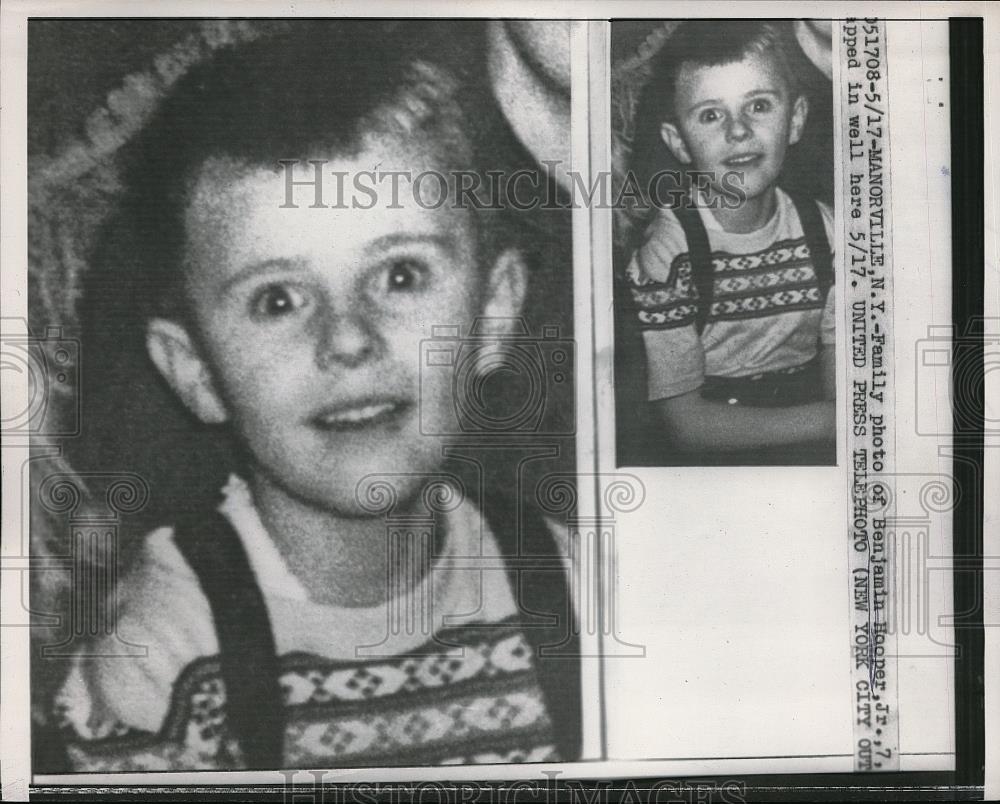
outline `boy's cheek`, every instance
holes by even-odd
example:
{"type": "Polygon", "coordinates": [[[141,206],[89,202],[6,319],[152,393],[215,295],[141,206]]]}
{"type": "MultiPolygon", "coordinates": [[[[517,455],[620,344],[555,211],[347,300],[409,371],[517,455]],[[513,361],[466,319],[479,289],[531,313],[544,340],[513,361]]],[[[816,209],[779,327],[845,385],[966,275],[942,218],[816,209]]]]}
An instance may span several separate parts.
{"type": "Polygon", "coordinates": [[[418,387],[417,412],[421,435],[432,436],[458,432],[458,423],[455,411],[455,403],[453,387],[453,379],[455,375],[454,366],[441,365],[441,361],[436,360],[433,348],[425,349],[426,365],[421,366],[418,387]]]}

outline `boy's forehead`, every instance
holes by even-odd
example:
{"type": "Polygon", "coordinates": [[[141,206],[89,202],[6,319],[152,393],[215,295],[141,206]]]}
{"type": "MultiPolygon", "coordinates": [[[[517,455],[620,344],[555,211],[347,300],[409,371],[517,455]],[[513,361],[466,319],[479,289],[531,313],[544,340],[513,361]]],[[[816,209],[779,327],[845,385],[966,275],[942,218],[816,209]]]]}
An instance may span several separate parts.
{"type": "Polygon", "coordinates": [[[277,209],[312,208],[321,204],[335,213],[345,207],[353,211],[362,211],[414,207],[429,211],[454,209],[449,195],[443,203],[437,203],[443,181],[451,180],[453,173],[444,154],[429,137],[406,137],[374,133],[365,136],[357,143],[337,147],[321,144],[310,147],[304,154],[276,154],[271,158],[246,158],[236,155],[211,156],[202,161],[190,183],[189,206],[214,207],[219,213],[248,212],[244,205],[277,209]]]}
{"type": "Polygon", "coordinates": [[[474,223],[469,209],[457,209],[449,189],[442,204],[438,196],[449,174],[431,152],[405,143],[367,141],[354,153],[332,153],[328,148],[287,164],[254,164],[227,157],[206,159],[194,179],[185,217],[189,255],[198,263],[205,259],[233,261],[298,256],[308,259],[325,253],[357,257],[370,245],[391,235],[434,235],[451,242],[456,250],[474,249],[474,223]]]}
{"type": "MultiPolygon", "coordinates": [[[[336,147],[322,144],[313,146],[304,154],[276,154],[272,157],[230,155],[225,153],[209,156],[200,163],[191,178],[189,203],[216,206],[230,203],[236,195],[249,196],[267,184],[277,183],[285,190],[292,188],[291,204],[309,206],[321,200],[332,209],[336,207],[342,194],[337,189],[356,189],[362,184],[376,192],[378,203],[388,205],[397,197],[404,206],[409,199],[403,195],[403,188],[410,190],[416,179],[417,191],[408,194],[419,205],[430,207],[427,190],[437,188],[436,175],[449,176],[446,155],[427,138],[407,139],[391,135],[371,134],[355,144],[336,147]]],[[[282,191],[278,206],[287,206],[288,193],[282,191]]]]}
{"type": "Polygon", "coordinates": [[[744,92],[758,90],[787,91],[788,84],[777,57],[771,50],[761,52],[752,51],[743,55],[739,60],[717,64],[709,64],[690,61],[683,62],[677,76],[675,98],[690,106],[709,99],[723,97],[734,92],[744,92]]]}

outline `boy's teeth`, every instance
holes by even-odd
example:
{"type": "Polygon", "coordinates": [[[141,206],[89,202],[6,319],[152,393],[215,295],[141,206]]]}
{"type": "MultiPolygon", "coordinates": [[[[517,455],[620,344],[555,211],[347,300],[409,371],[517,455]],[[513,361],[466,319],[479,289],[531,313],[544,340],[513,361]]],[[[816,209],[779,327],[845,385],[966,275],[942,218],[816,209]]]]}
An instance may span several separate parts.
{"type": "Polygon", "coordinates": [[[334,423],[342,422],[351,423],[361,422],[375,417],[393,409],[394,405],[390,403],[385,403],[376,405],[369,405],[359,408],[352,409],[336,414],[332,414],[324,417],[324,421],[334,423]]]}

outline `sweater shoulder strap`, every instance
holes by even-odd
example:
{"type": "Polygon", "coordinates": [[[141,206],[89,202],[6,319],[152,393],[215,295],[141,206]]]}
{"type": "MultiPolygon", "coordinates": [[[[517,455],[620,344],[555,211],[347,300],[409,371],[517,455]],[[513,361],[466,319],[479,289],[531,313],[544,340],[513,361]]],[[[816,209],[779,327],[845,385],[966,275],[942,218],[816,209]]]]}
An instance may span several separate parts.
{"type": "Polygon", "coordinates": [[[551,624],[525,626],[525,636],[534,649],[539,682],[546,705],[554,726],[556,740],[562,761],[579,759],[582,748],[582,732],[579,635],[570,594],[569,582],[559,547],[548,525],[538,510],[528,503],[523,504],[520,516],[514,501],[509,495],[490,490],[486,495],[490,500],[484,507],[487,520],[507,563],[511,586],[521,611],[550,619],[551,624]],[[531,569],[532,558],[544,566],[531,569]]]}
{"type": "Polygon", "coordinates": [[[821,211],[817,201],[799,194],[786,191],[793,203],[800,221],[820,290],[821,300],[825,300],[828,293],[834,282],[834,277],[832,253],[821,211]]]}
{"type": "Polygon", "coordinates": [[[239,743],[248,769],[275,769],[283,766],[284,715],[275,642],[265,602],[241,540],[227,519],[220,512],[212,511],[209,517],[198,521],[190,520],[178,525],[175,541],[180,551],[197,576],[211,609],[219,646],[222,672],[226,690],[226,711],[228,723],[239,743]]]}
{"type": "Polygon", "coordinates": [[[697,209],[685,201],[672,210],[683,230],[686,239],[692,274],[692,280],[698,296],[695,324],[699,335],[704,329],[712,308],[714,289],[714,274],[707,231],[697,209]]]}

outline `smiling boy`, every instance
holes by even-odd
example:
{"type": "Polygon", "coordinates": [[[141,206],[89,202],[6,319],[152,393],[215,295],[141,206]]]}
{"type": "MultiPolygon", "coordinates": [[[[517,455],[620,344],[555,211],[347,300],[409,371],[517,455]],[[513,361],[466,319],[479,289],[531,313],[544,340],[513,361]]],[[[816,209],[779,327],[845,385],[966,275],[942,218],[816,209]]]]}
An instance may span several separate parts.
{"type": "Polygon", "coordinates": [[[833,440],[835,428],[834,319],[831,258],[832,212],[824,205],[793,199],[777,186],[788,149],[801,139],[809,103],[798,87],[793,59],[794,43],[782,23],[693,21],[680,24],[665,45],[652,78],[659,93],[658,109],[661,140],[678,161],[705,177],[683,209],[660,209],[626,270],[646,348],[649,397],[677,447],[688,453],[732,451],[833,440]],[[735,188],[740,203],[732,203],[735,188]]]}
{"type": "MultiPolygon", "coordinates": [[[[561,547],[539,515],[505,505],[499,488],[466,494],[444,464],[444,437],[424,434],[454,432],[455,394],[450,381],[420,376],[420,344],[441,323],[468,327],[479,316],[514,322],[526,295],[528,277],[515,230],[494,215],[423,197],[410,185],[370,209],[286,207],[283,160],[302,155],[325,161],[327,169],[349,176],[377,165],[445,176],[473,166],[491,148],[474,137],[477,103],[454,75],[365,22],[310,22],[270,39],[225,49],[181,79],[136,144],[121,225],[135,234],[136,250],[117,257],[138,262],[132,288],[144,307],[148,355],[175,396],[200,423],[228,428],[242,454],[216,511],[193,506],[145,537],[133,566],[118,586],[117,637],[147,648],[145,658],[104,657],[100,638],[77,658],[57,701],[70,768],[90,771],[272,768],[537,761],[576,757],[580,745],[576,663],[536,661],[535,639],[559,643],[568,627],[567,578],[550,571],[543,586],[532,586],[507,559],[523,543],[535,543],[560,566],[561,547]],[[555,615],[555,629],[521,627],[523,608],[555,615]],[[396,531],[387,524],[387,502],[406,524],[396,531]],[[378,480],[384,501],[365,493],[378,480]],[[532,602],[535,591],[553,605],[532,602]]],[[[308,160],[302,158],[296,180],[313,176],[308,160]]]]}

